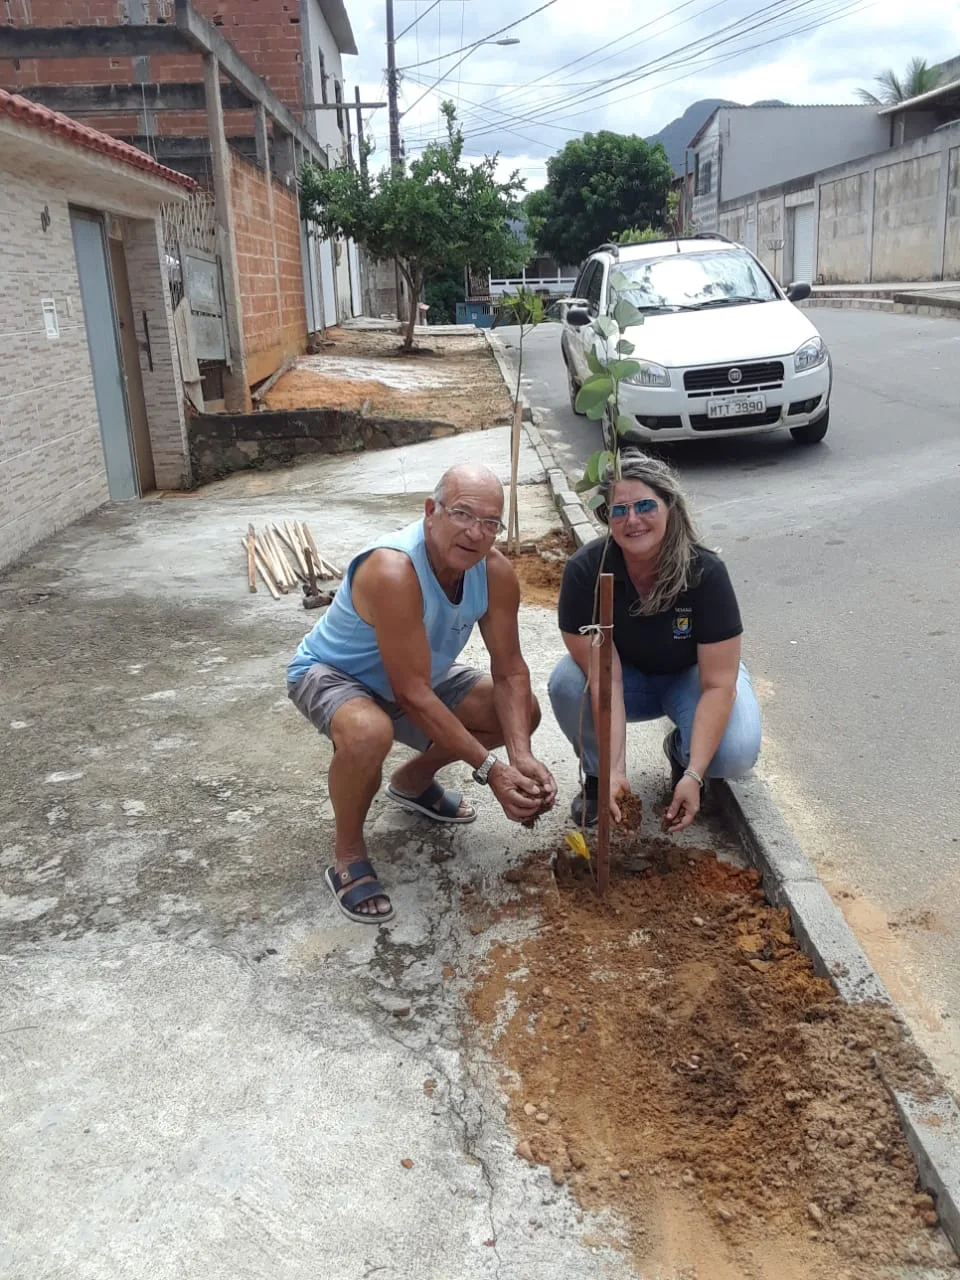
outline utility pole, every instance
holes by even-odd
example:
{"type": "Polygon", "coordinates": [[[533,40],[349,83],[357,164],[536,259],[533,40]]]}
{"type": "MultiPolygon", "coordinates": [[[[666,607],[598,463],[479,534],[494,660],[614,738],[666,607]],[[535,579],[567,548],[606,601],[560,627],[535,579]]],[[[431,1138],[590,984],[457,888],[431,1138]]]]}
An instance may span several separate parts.
{"type": "Polygon", "coordinates": [[[357,114],[357,132],[359,168],[362,179],[366,182],[367,176],[367,159],[361,107],[361,100],[360,87],[355,86],[355,98],[357,114]]]}
{"type": "Polygon", "coordinates": [[[394,17],[394,0],[386,0],[387,70],[387,89],[389,109],[389,126],[391,166],[396,170],[402,164],[401,157],[399,123],[399,85],[396,64],[396,47],[394,17]]]}

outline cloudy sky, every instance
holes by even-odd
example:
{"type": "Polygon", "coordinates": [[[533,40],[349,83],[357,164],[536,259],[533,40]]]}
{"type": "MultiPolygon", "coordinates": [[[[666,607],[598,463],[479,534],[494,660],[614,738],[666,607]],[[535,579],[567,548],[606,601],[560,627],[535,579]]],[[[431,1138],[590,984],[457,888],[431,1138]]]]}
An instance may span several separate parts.
{"type": "MultiPolygon", "coordinates": [[[[940,0],[752,0],[658,0],[652,5],[610,0],[596,8],[576,0],[395,0],[397,34],[415,24],[398,42],[397,65],[404,69],[401,88],[402,130],[409,154],[438,133],[439,103],[448,96],[458,103],[470,155],[501,153],[503,170],[519,169],[529,189],[543,184],[545,159],[572,137],[603,128],[649,136],[699,98],[716,97],[747,103],[772,97],[795,103],[852,103],[855,90],[888,65],[901,70],[913,54],[933,62],[960,55],[960,7],[940,0]],[[473,45],[487,38],[520,40],[515,46],[473,45]]],[[[385,0],[345,0],[361,54],[344,60],[349,98],[359,82],[365,101],[384,100],[385,0]]],[[[388,161],[387,112],[376,112],[368,125],[377,145],[375,163],[388,161]]]]}

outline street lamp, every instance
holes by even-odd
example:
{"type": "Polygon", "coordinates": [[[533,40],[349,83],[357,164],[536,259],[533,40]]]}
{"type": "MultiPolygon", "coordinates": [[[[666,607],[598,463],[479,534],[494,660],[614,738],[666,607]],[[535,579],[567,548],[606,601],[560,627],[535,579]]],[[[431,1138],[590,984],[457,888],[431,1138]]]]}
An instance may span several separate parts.
{"type": "Polygon", "coordinates": [[[396,64],[396,41],[394,23],[394,0],[386,0],[387,72],[387,82],[391,163],[395,169],[401,165],[400,122],[401,114],[406,115],[435,88],[454,71],[481,45],[512,46],[519,44],[520,38],[510,37],[477,41],[466,50],[463,57],[431,86],[402,114],[399,110],[399,79],[396,64]]]}

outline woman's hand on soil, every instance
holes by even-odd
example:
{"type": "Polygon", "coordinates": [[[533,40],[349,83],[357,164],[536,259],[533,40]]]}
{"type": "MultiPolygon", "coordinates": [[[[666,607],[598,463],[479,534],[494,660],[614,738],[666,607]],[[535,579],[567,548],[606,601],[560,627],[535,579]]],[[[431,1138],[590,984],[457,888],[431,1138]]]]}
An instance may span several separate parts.
{"type": "Polygon", "coordinates": [[[611,773],[610,786],[610,811],[613,821],[618,824],[622,821],[623,815],[618,801],[632,794],[630,784],[626,776],[611,773]]]}
{"type": "Polygon", "coordinates": [[[683,776],[674,790],[672,801],[664,816],[663,824],[668,833],[675,834],[681,832],[691,825],[699,812],[701,805],[701,789],[699,784],[693,777],[683,776]]]}

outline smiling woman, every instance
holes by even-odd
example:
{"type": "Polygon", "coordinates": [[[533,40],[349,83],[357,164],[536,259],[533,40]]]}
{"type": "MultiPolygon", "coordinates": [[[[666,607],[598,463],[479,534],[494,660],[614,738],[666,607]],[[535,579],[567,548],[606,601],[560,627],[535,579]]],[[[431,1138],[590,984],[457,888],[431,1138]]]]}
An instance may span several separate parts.
{"type": "Polygon", "coordinates": [[[548,693],[557,720],[582,762],[585,788],[573,801],[572,816],[579,824],[594,825],[598,812],[598,647],[593,643],[598,576],[605,572],[614,576],[612,705],[611,710],[611,812],[615,822],[621,819],[620,802],[630,791],[626,762],[626,725],[632,722],[669,718],[675,726],[663,745],[673,773],[674,792],[665,820],[671,833],[687,828],[699,812],[706,777],[739,777],[754,765],[760,749],[760,714],[749,676],[740,659],[741,620],[736,597],[724,564],[717,555],[700,544],[676,476],[666,464],[632,449],[619,454],[619,479],[611,469],[604,479],[599,516],[608,524],[608,538],[595,540],[571,557],[564,574],[559,603],[559,626],[568,652],[551,674],[548,693]]]}

